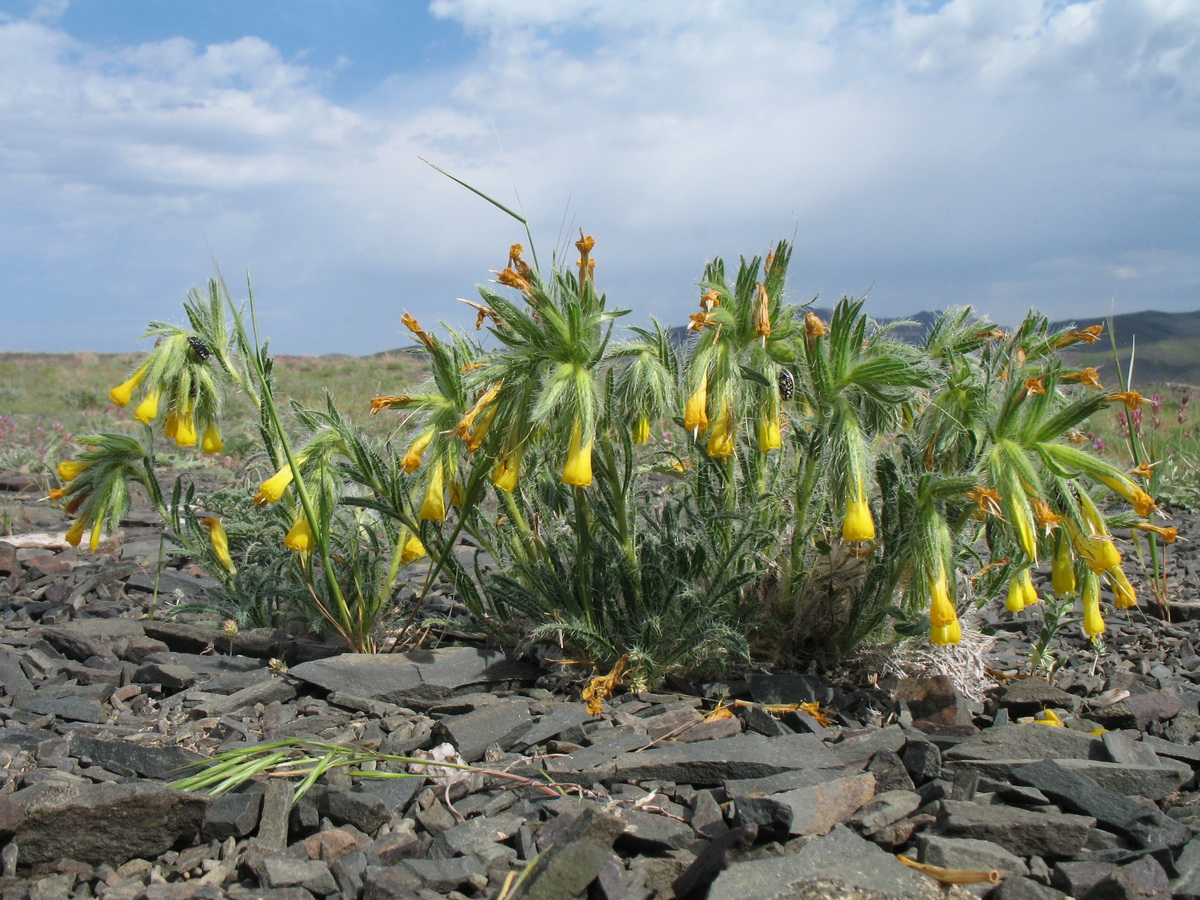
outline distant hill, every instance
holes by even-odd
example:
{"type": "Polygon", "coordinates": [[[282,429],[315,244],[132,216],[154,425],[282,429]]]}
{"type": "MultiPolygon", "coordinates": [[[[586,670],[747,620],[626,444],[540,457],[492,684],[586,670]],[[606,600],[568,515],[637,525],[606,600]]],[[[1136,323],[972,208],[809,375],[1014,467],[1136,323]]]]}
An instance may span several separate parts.
{"type": "MultiPolygon", "coordinates": [[[[1112,316],[1112,329],[1123,371],[1128,371],[1131,350],[1135,349],[1134,364],[1134,384],[1143,386],[1158,383],[1200,384],[1200,311],[1181,313],[1144,311],[1112,316]]],[[[1091,366],[1102,370],[1106,386],[1116,386],[1112,343],[1109,336],[1108,319],[1102,316],[1052,323],[1054,329],[1103,323],[1106,327],[1104,338],[1094,345],[1079,344],[1065,351],[1067,359],[1080,367],[1091,366]]],[[[896,339],[913,343],[922,342],[940,312],[923,311],[902,319],[914,323],[899,326],[891,332],[896,339]]],[[[671,328],[672,338],[682,345],[690,335],[684,326],[671,328]]],[[[813,309],[815,313],[828,321],[832,314],[830,309],[813,309]]],[[[899,319],[877,318],[879,324],[889,324],[899,319]]]]}

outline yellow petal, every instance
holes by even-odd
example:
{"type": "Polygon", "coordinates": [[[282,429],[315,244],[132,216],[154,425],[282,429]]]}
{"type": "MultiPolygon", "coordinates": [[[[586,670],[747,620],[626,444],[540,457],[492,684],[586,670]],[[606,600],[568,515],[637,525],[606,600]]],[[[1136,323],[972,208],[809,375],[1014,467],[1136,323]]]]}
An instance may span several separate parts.
{"type": "Polygon", "coordinates": [[[582,423],[576,418],[572,428],[572,434],[567,459],[562,472],[561,481],[565,484],[581,487],[587,487],[591,485],[593,480],[592,467],[592,449],[593,443],[590,439],[586,444],[582,444],[582,423]]]}
{"type": "Polygon", "coordinates": [[[298,552],[309,552],[313,547],[315,542],[313,533],[306,517],[302,511],[285,537],[284,543],[286,547],[298,552]]]}
{"type": "Polygon", "coordinates": [[[875,540],[876,534],[875,526],[869,504],[865,499],[852,499],[848,504],[843,523],[843,540],[850,542],[862,542],[875,540]]]}
{"type": "Polygon", "coordinates": [[[444,478],[443,465],[440,461],[435,464],[430,477],[418,516],[420,520],[440,522],[446,519],[446,506],[444,494],[444,478]]]}

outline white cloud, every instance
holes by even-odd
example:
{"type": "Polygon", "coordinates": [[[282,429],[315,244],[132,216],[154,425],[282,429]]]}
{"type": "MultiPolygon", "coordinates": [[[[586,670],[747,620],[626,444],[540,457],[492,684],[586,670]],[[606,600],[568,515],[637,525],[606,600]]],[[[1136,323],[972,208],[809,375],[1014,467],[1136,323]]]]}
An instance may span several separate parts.
{"type": "MultiPolygon", "coordinates": [[[[938,6],[834,2],[791,4],[720,0],[681,6],[619,0],[435,0],[430,10],[479,37],[479,54],[461,69],[410,81],[396,75],[350,108],[327,99],[328,72],[313,70],[255,36],[203,47],[183,37],[104,51],[64,34],[53,15],[0,24],[0,263],[43,268],[12,283],[65,298],[93,293],[100,307],[72,339],[114,341],[207,274],[206,235],[232,282],[245,264],[295,350],[372,350],[397,342],[390,330],[401,307],[438,319],[501,259],[520,226],[420,163],[422,155],[512,205],[518,190],[545,258],[580,225],[597,234],[602,279],[619,302],[678,322],[694,301],[690,286],[712,254],[760,253],[775,239],[796,233],[794,296],[872,290],[880,314],[982,299],[995,317],[1015,317],[1024,303],[1066,316],[1100,291],[1174,292],[1182,309],[1198,306],[1194,221],[1200,204],[1200,6],[1171,0],[1081,0],[1077,2],[955,0],[938,6]]],[[[35,337],[37,323],[3,319],[0,330],[35,337]]]]}

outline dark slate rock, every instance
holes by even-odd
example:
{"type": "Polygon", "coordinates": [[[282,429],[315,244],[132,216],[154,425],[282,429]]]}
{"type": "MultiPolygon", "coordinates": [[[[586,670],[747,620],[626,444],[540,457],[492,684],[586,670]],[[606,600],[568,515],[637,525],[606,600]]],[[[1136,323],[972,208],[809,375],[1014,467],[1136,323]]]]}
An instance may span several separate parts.
{"type": "Polygon", "coordinates": [[[1152,856],[1147,855],[1129,864],[1119,868],[1096,887],[1096,893],[1103,898],[1120,898],[1120,900],[1171,900],[1172,896],[1169,878],[1162,865],[1152,856]]]}
{"type": "Polygon", "coordinates": [[[824,835],[837,825],[846,822],[867,802],[874,797],[876,784],[874,776],[869,774],[859,774],[836,779],[822,784],[774,794],[772,798],[789,806],[793,812],[789,830],[792,835],[824,835]]]}
{"type": "Polygon", "coordinates": [[[731,854],[748,849],[755,841],[758,836],[757,830],[751,826],[734,828],[708,842],[702,849],[690,866],[674,882],[671,887],[675,896],[681,898],[690,897],[710,885],[715,877],[727,866],[731,854]]]}
{"type": "Polygon", "coordinates": [[[761,707],[752,705],[736,707],[735,713],[742,721],[747,730],[769,737],[773,737],[791,732],[792,730],[783,724],[774,716],[761,707]]]}
{"type": "Polygon", "coordinates": [[[158,779],[182,777],[182,771],[187,765],[206,759],[202,755],[181,747],[149,747],[123,740],[100,740],[76,733],[70,737],[70,751],[72,755],[120,774],[131,772],[140,777],[158,779]]]}
{"type": "Polygon", "coordinates": [[[692,784],[715,785],[731,779],[764,777],[788,770],[838,766],[838,761],[815,736],[798,734],[767,738],[754,734],[743,734],[725,739],[655,748],[617,758],[614,775],[618,780],[635,782],[657,780],[692,784]]]}
{"type": "Polygon", "coordinates": [[[1174,862],[1176,877],[1171,885],[1174,896],[1190,900],[1200,900],[1200,837],[1193,837],[1183,848],[1174,862]]]}
{"type": "Polygon", "coordinates": [[[625,826],[623,833],[617,839],[618,848],[637,853],[662,854],[688,846],[695,841],[695,833],[688,824],[666,816],[637,809],[620,809],[618,814],[625,826]]]}
{"type": "Polygon", "coordinates": [[[884,728],[867,730],[859,734],[851,735],[830,746],[830,750],[841,764],[849,764],[866,761],[881,751],[885,750],[895,752],[903,748],[907,739],[900,725],[891,725],[884,728]]]}
{"type": "Polygon", "coordinates": [[[844,827],[837,827],[829,834],[812,840],[793,853],[730,865],[714,882],[707,895],[707,900],[794,900],[798,898],[845,898],[862,897],[930,900],[971,896],[962,892],[946,893],[937,882],[905,866],[874,844],[854,834],[844,827]]]}
{"type": "Polygon", "coordinates": [[[1090,817],[1041,811],[1036,812],[1003,806],[992,806],[966,801],[943,800],[939,822],[943,833],[953,837],[964,837],[991,841],[1018,855],[1026,856],[1033,855],[1063,858],[1072,857],[1082,849],[1096,822],[1090,817]]]}
{"type": "Polygon", "coordinates": [[[940,748],[930,741],[909,739],[906,744],[901,758],[905,767],[915,784],[919,785],[940,777],[942,768],[942,756],[940,748]]]}
{"type": "Polygon", "coordinates": [[[764,841],[786,841],[790,833],[794,814],[791,806],[773,796],[742,797],[734,803],[732,820],[737,829],[747,831],[752,830],[764,841]]]}
{"type": "Polygon", "coordinates": [[[581,894],[596,877],[612,854],[612,844],[625,827],[618,817],[585,808],[572,820],[558,831],[557,838],[544,850],[530,869],[520,889],[515,894],[512,900],[565,900],[581,894]]]}
{"type": "MultiPolygon", "coordinates": [[[[229,695],[212,695],[204,694],[195,707],[198,712],[206,716],[216,716],[227,715],[245,707],[261,703],[265,705],[275,701],[284,702],[294,699],[297,695],[296,687],[288,680],[277,678],[257,683],[229,695]]],[[[198,691],[188,697],[202,696],[198,691]]]]}
{"type": "Polygon", "coordinates": [[[1024,876],[1029,874],[1029,868],[1021,857],[990,841],[965,838],[954,838],[941,835],[923,834],[917,840],[920,861],[948,868],[986,871],[995,870],[1006,876],[1024,876]]]}
{"type": "Polygon", "coordinates": [[[1080,699],[1075,695],[1053,686],[1039,678],[1031,677],[1014,680],[996,692],[995,697],[998,703],[1008,709],[1011,716],[1017,718],[1025,716],[1035,715],[1045,709],[1064,709],[1073,713],[1079,709],[1080,699]]]}
{"type": "Polygon", "coordinates": [[[350,824],[367,834],[372,834],[391,818],[390,808],[380,798],[373,794],[330,786],[318,802],[318,808],[323,815],[336,822],[350,824]]]}
{"type": "Polygon", "coordinates": [[[1091,860],[1085,861],[1066,861],[1058,863],[1054,868],[1051,883],[1054,888],[1073,897],[1088,898],[1100,883],[1104,881],[1117,870],[1117,865],[1091,860]]]}
{"type": "Polygon", "coordinates": [[[458,857],[451,859],[406,859],[399,862],[396,866],[407,870],[419,878],[423,886],[435,892],[442,893],[457,890],[471,890],[487,883],[486,866],[482,861],[474,857],[458,857]]]}
{"type": "Polygon", "coordinates": [[[262,805],[263,795],[258,792],[247,791],[238,793],[229,793],[212,798],[206,812],[201,831],[202,840],[223,841],[229,837],[240,838],[250,834],[258,824],[262,805]]]}
{"type": "Polygon", "coordinates": [[[407,776],[388,778],[363,778],[357,787],[359,791],[382,802],[391,812],[403,812],[426,783],[425,777],[417,776],[407,776]]]}
{"type": "Polygon", "coordinates": [[[731,799],[737,799],[742,797],[763,796],[816,785],[855,773],[852,767],[797,769],[759,778],[739,779],[730,779],[724,782],[725,794],[731,799]]]}
{"type": "Polygon", "coordinates": [[[276,855],[265,858],[260,869],[263,883],[267,888],[302,887],[316,895],[323,896],[336,892],[338,887],[326,863],[315,859],[293,859],[283,855],[276,855]]]}
{"type": "Polygon", "coordinates": [[[365,868],[362,877],[362,900],[420,900],[416,891],[422,887],[422,880],[414,873],[399,866],[369,866],[365,868]]]}
{"type": "Polygon", "coordinates": [[[170,695],[187,689],[194,685],[200,676],[190,668],[183,666],[152,663],[141,666],[136,670],[132,678],[133,682],[141,684],[156,684],[161,686],[165,694],[170,695]]]}
{"type": "Polygon", "coordinates": [[[65,656],[82,663],[91,657],[96,657],[115,660],[119,654],[119,644],[134,637],[144,637],[145,633],[140,623],[134,620],[121,618],[107,619],[92,618],[79,620],[58,626],[46,627],[41,630],[41,637],[65,656]]]}
{"type": "Polygon", "coordinates": [[[269,779],[265,785],[260,822],[256,838],[257,843],[267,851],[281,851],[288,845],[289,821],[294,793],[294,786],[290,781],[283,779],[269,779]]]}
{"type": "Polygon", "coordinates": [[[103,704],[77,696],[60,697],[56,698],[41,696],[35,692],[20,699],[19,704],[20,710],[40,716],[47,715],[68,721],[98,724],[104,721],[105,716],[103,704]]]}
{"type": "Polygon", "coordinates": [[[583,734],[581,728],[583,723],[593,718],[584,705],[579,703],[560,703],[554,705],[550,712],[539,719],[526,732],[515,746],[524,747],[536,746],[554,738],[566,737],[570,739],[581,738],[583,734]]]}
{"type": "Polygon", "coordinates": [[[20,692],[33,690],[33,686],[24,673],[19,662],[19,656],[6,648],[0,646],[0,683],[4,692],[11,696],[20,692]]]}
{"type": "Polygon", "coordinates": [[[1007,760],[1024,759],[1029,760],[1070,758],[1091,759],[1105,759],[1106,755],[1099,737],[1062,728],[1033,724],[1029,725],[1012,725],[987,729],[943,751],[943,760],[985,760],[1002,759],[1007,760]]]}
{"type": "Polygon", "coordinates": [[[891,750],[882,750],[871,757],[866,770],[875,776],[878,791],[912,791],[916,788],[899,755],[891,750]]]}
{"type": "Polygon", "coordinates": [[[892,790],[878,793],[853,814],[849,822],[863,832],[868,833],[874,832],[898,821],[914,812],[924,804],[920,795],[912,791],[892,790]]]}
{"type": "Polygon", "coordinates": [[[1057,900],[1062,895],[1057,893],[1029,878],[1011,876],[1001,881],[1001,883],[987,894],[988,900],[1057,900]]]}
{"type": "Polygon", "coordinates": [[[514,700],[461,715],[442,718],[433,729],[434,740],[447,741],[453,744],[465,761],[472,763],[481,759],[486,749],[493,744],[498,744],[501,750],[509,750],[529,727],[531,720],[528,703],[524,700],[514,700]]]}
{"type": "Polygon", "coordinates": [[[1070,771],[1050,759],[1014,769],[1013,777],[1022,783],[1035,787],[1065,808],[1077,811],[1095,819],[1102,826],[1119,831],[1139,847],[1168,846],[1181,846],[1191,838],[1191,830],[1152,807],[1145,806],[1117,793],[1104,790],[1092,779],[1082,774],[1070,771]]]}
{"type": "Polygon", "coordinates": [[[1101,787],[1120,794],[1138,796],[1155,801],[1159,801],[1176,792],[1194,776],[1191,767],[1173,760],[1164,760],[1162,765],[1150,767],[1127,763],[1113,763],[1091,760],[1064,759],[1056,761],[1063,769],[1090,777],[1101,787]]]}
{"type": "Polygon", "coordinates": [[[346,654],[299,664],[290,670],[290,675],[329,691],[340,691],[362,697],[403,704],[409,699],[437,700],[449,696],[455,689],[493,682],[536,680],[538,670],[527,664],[510,660],[501,652],[470,648],[447,648],[438,650],[388,654],[346,654]]]}
{"type": "Polygon", "coordinates": [[[94,864],[106,863],[118,865],[134,858],[153,858],[180,842],[194,839],[199,833],[209,799],[205,796],[181,791],[153,782],[110,783],[45,789],[37,786],[19,791],[0,800],[0,824],[19,848],[22,865],[33,865],[66,857],[94,864]]]}
{"type": "Polygon", "coordinates": [[[1119,702],[1102,709],[1094,710],[1089,713],[1089,718],[1108,729],[1135,728],[1144,732],[1152,723],[1168,720],[1178,715],[1182,708],[1181,700],[1177,692],[1170,688],[1145,694],[1134,694],[1119,702]]]}
{"type": "Polygon", "coordinates": [[[958,690],[947,675],[934,675],[903,678],[897,685],[893,698],[896,703],[907,707],[915,722],[925,722],[949,726],[970,726],[973,721],[973,703],[958,690]]]}
{"type": "Polygon", "coordinates": [[[815,676],[800,674],[776,675],[772,674],[752,673],[746,677],[752,698],[757,702],[763,704],[785,704],[818,702],[826,705],[831,704],[835,696],[833,687],[827,682],[815,676]]]}

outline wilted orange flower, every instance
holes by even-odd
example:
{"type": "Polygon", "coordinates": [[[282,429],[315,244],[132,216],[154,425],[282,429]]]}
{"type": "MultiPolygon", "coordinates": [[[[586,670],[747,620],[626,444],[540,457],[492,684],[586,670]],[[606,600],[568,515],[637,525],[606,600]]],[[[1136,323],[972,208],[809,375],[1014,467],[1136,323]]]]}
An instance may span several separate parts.
{"type": "Polygon", "coordinates": [[[627,663],[627,655],[623,655],[613,666],[608,674],[594,676],[582,690],[581,697],[586,702],[589,715],[599,715],[603,713],[603,701],[609,698],[618,686],[623,684],[623,676],[627,663]]]}
{"type": "Polygon", "coordinates": [[[1084,329],[1070,332],[1062,336],[1055,341],[1055,347],[1062,347],[1081,342],[1089,344],[1093,344],[1099,341],[1103,331],[1103,324],[1097,324],[1084,329]]]}
{"type": "Polygon", "coordinates": [[[710,312],[702,312],[690,314],[687,330],[699,332],[706,326],[713,327],[717,326],[717,322],[710,312]]]}
{"type": "Polygon", "coordinates": [[[1046,393],[1042,377],[1036,377],[1025,380],[1024,389],[1025,394],[1043,395],[1046,393]]]}
{"type": "Polygon", "coordinates": [[[1128,472],[1129,475],[1143,478],[1149,480],[1153,475],[1153,468],[1151,464],[1147,462],[1143,462],[1128,472]]]}
{"type": "Polygon", "coordinates": [[[1145,531],[1154,533],[1162,537],[1165,543],[1174,543],[1178,538],[1178,529],[1174,526],[1161,526],[1146,522],[1139,522],[1134,524],[1134,528],[1145,531]]]}
{"type": "Polygon", "coordinates": [[[406,312],[402,317],[401,321],[428,349],[434,349],[434,342],[431,336],[421,327],[416,319],[411,314],[406,312]]]}
{"type": "Polygon", "coordinates": [[[590,259],[589,255],[595,244],[593,236],[585,236],[581,228],[580,239],[574,244],[581,255],[578,261],[579,275],[579,285],[581,290],[594,273],[595,261],[590,259]]]}
{"type": "Polygon", "coordinates": [[[1039,497],[1033,497],[1032,501],[1038,524],[1044,528],[1046,533],[1050,534],[1053,530],[1062,520],[1062,516],[1055,513],[1051,507],[1039,497]]]}
{"type": "Polygon", "coordinates": [[[63,498],[66,494],[66,490],[62,488],[56,488],[49,490],[48,499],[52,501],[57,501],[63,498]]]}
{"type": "Polygon", "coordinates": [[[1081,444],[1087,442],[1088,438],[1086,434],[1078,430],[1073,430],[1067,434],[1067,440],[1073,444],[1081,444]]]}
{"type": "Polygon", "coordinates": [[[498,381],[492,385],[480,396],[469,410],[464,415],[451,432],[462,439],[467,439],[476,419],[482,411],[495,401],[504,381],[498,381]]]}
{"type": "Polygon", "coordinates": [[[804,318],[807,338],[812,339],[823,336],[827,333],[828,329],[827,325],[814,312],[806,312],[804,318]]]}
{"type": "MultiPolygon", "coordinates": [[[[457,298],[462,302],[476,309],[477,313],[475,327],[476,331],[480,331],[485,320],[489,319],[496,323],[499,327],[504,327],[504,324],[495,311],[491,308],[482,304],[463,298],[457,298]]],[[[469,371],[464,368],[463,371],[469,371]]]]}
{"type": "Polygon", "coordinates": [[[1005,339],[1007,335],[1006,333],[998,329],[990,329],[992,330],[980,331],[975,335],[975,339],[980,340],[989,340],[996,341],[1005,339]]]}
{"type": "Polygon", "coordinates": [[[472,363],[467,363],[460,367],[460,372],[467,373],[486,367],[489,363],[477,362],[472,363]]]}
{"type": "Polygon", "coordinates": [[[978,485],[966,494],[967,498],[976,503],[978,508],[976,517],[982,519],[989,515],[1002,517],[1002,512],[1000,504],[1001,496],[997,490],[982,485],[978,485]]]}
{"type": "Polygon", "coordinates": [[[1102,388],[1098,375],[1098,370],[1092,366],[1076,371],[1066,373],[1062,375],[1062,380],[1067,381],[1073,381],[1091,387],[1102,388]]]}
{"type": "Polygon", "coordinates": [[[762,339],[764,348],[766,340],[770,337],[772,329],[769,314],[769,295],[764,285],[760,282],[756,284],[757,298],[753,319],[756,332],[762,339]]]}
{"type": "Polygon", "coordinates": [[[509,267],[501,272],[497,273],[497,279],[500,284],[508,287],[516,288],[528,296],[531,294],[532,286],[527,278],[519,274],[509,267]]]}
{"type": "Polygon", "coordinates": [[[703,294],[700,299],[700,305],[703,310],[708,312],[720,306],[720,293],[714,289],[710,289],[703,294]]]}
{"type": "Polygon", "coordinates": [[[370,402],[371,414],[374,415],[384,409],[400,407],[416,402],[416,398],[406,395],[398,396],[385,396],[372,398],[370,402]]]}
{"type": "Polygon", "coordinates": [[[1116,402],[1122,402],[1131,410],[1139,408],[1145,400],[1140,393],[1136,391],[1122,391],[1110,393],[1108,399],[1109,403],[1116,402]]]}

